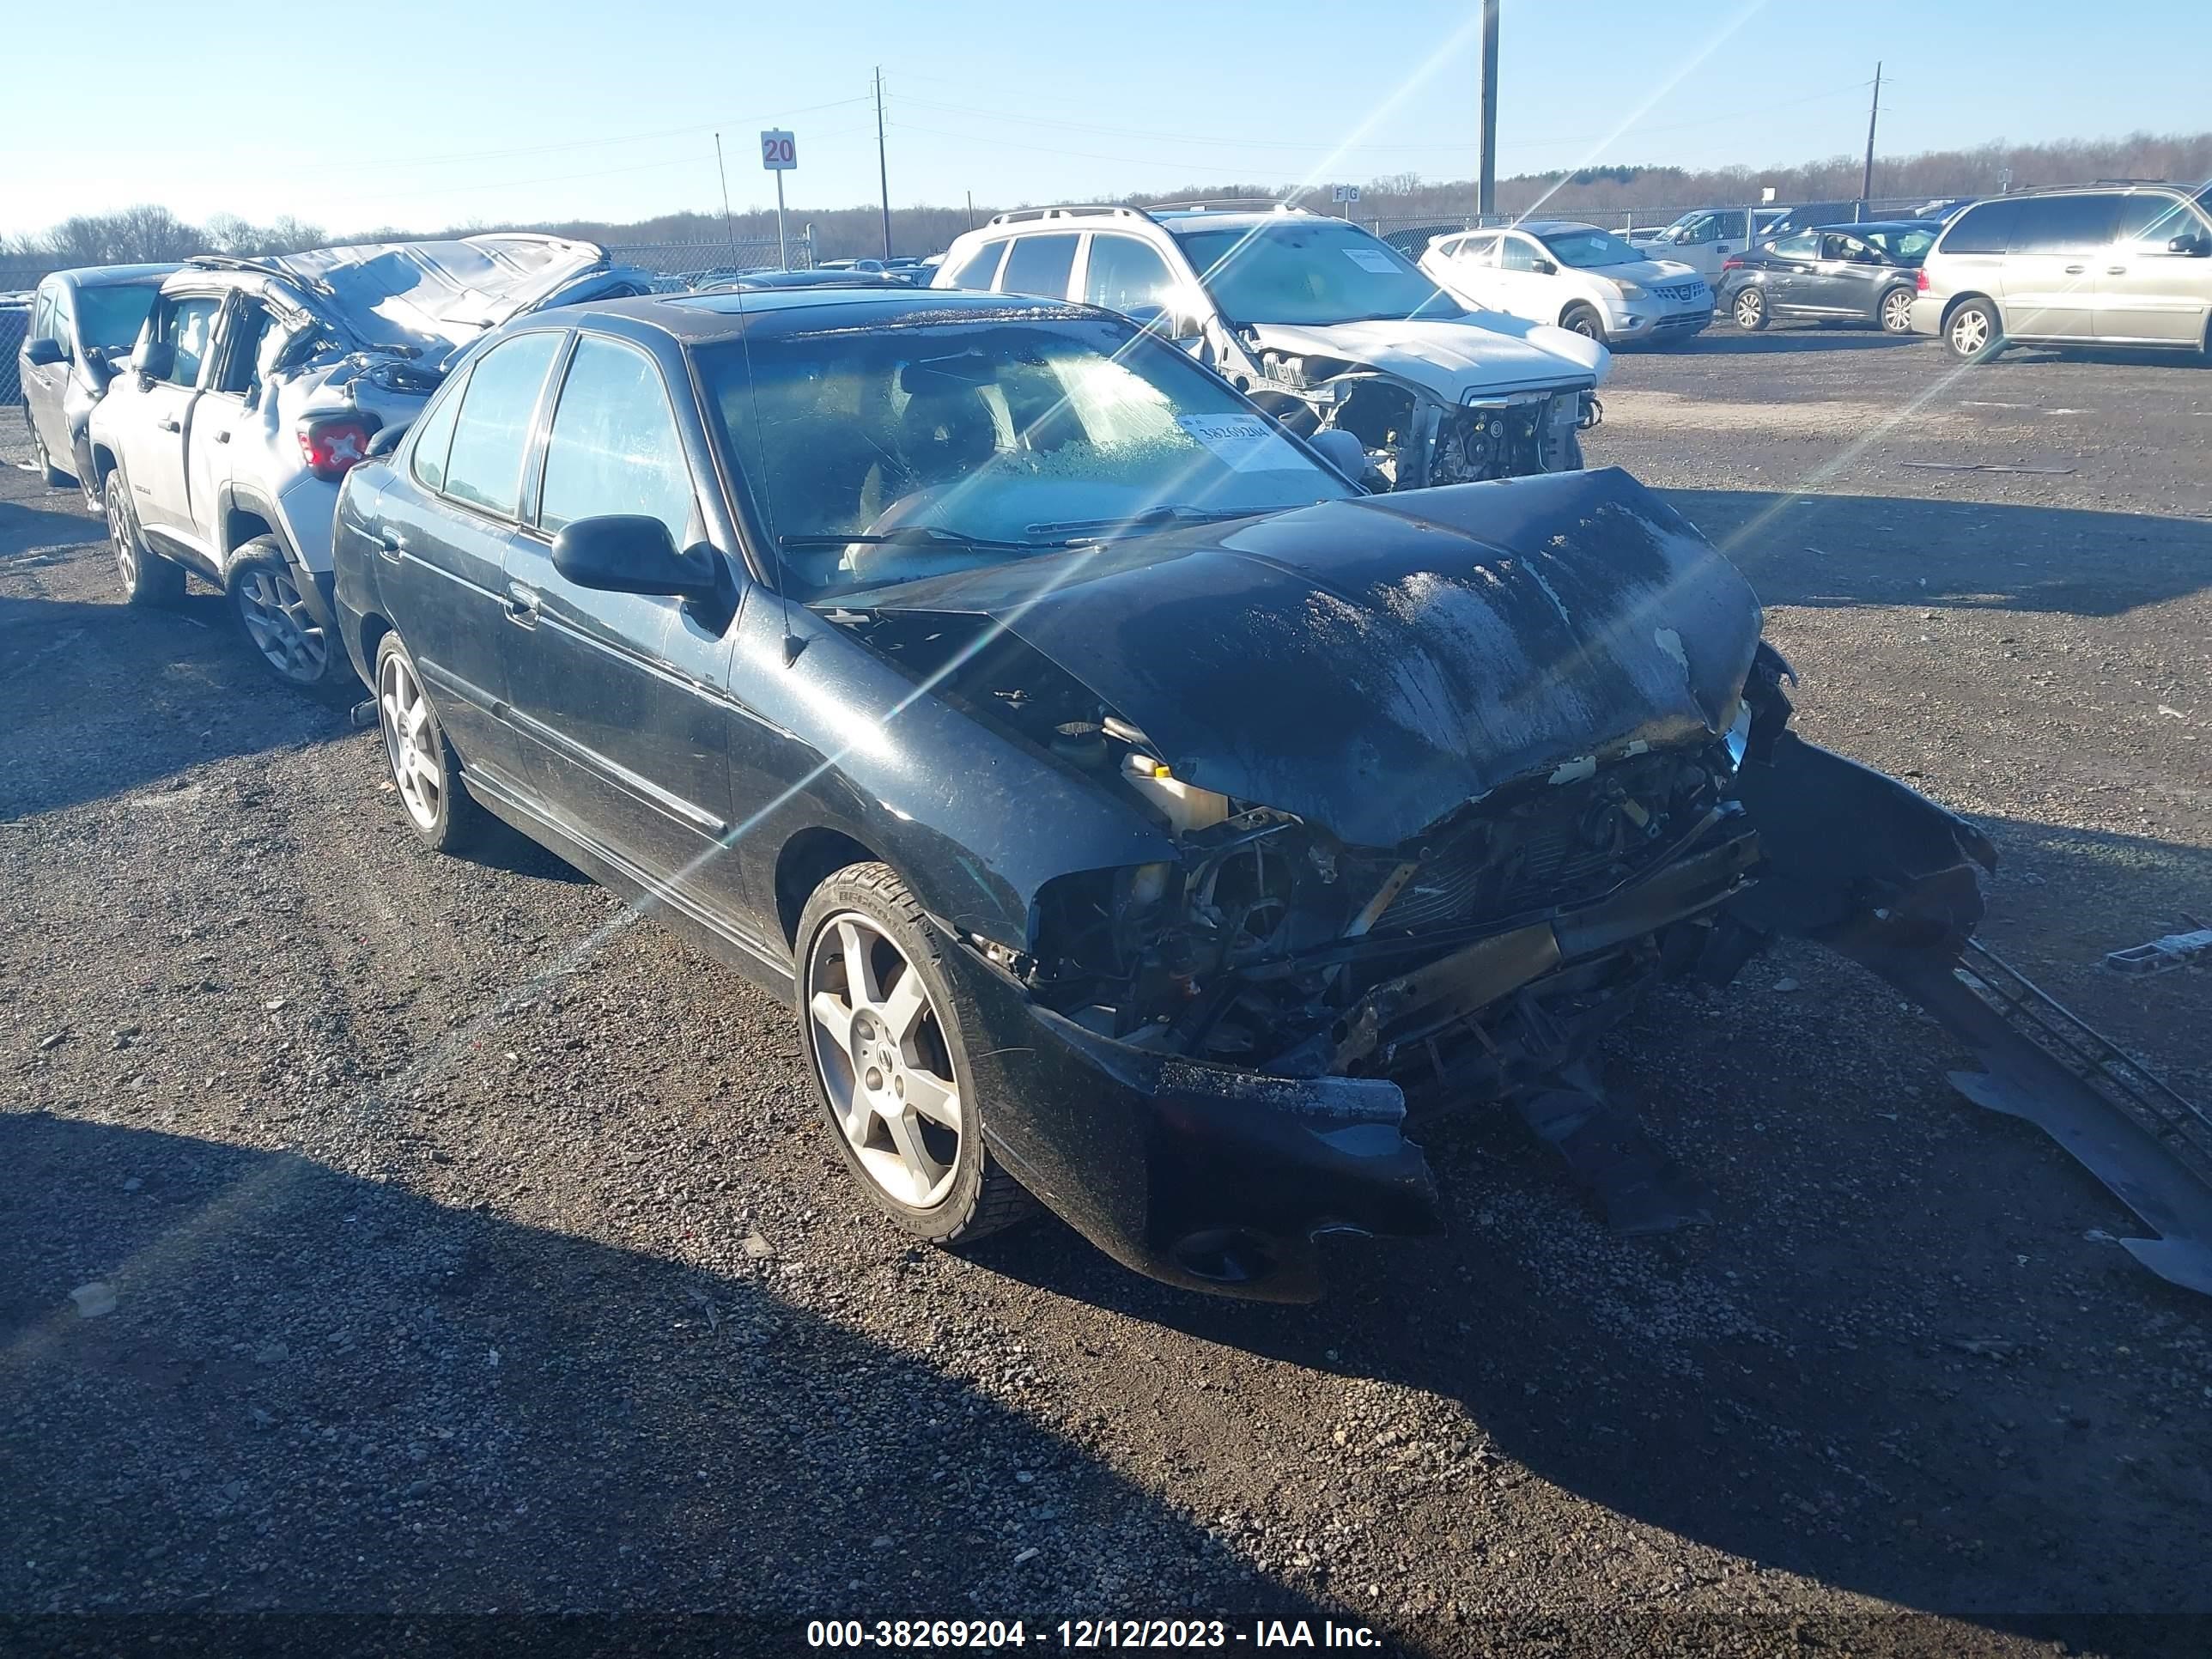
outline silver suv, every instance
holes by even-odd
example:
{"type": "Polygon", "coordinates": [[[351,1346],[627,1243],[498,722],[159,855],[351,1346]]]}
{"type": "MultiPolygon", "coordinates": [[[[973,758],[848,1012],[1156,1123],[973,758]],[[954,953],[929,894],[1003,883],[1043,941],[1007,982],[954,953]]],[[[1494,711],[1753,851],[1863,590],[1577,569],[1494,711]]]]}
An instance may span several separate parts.
{"type": "Polygon", "coordinates": [[[386,433],[403,431],[455,360],[489,329],[523,312],[574,301],[650,292],[651,273],[616,266],[596,244],[515,232],[446,241],[326,248],[258,261],[210,256],[192,260],[163,282],[129,361],[92,413],[83,483],[100,495],[128,602],[171,605],[182,596],[189,568],[223,587],[264,664],[280,681],[300,689],[351,695],[354,671],[332,636],[331,541],[339,481],[386,433]]]}
{"type": "Polygon", "coordinates": [[[1600,417],[1594,392],[1611,365],[1604,344],[1556,325],[1468,307],[1443,292],[1399,249],[1345,221],[1266,204],[1198,208],[1063,207],[1009,211],[953,241],[933,285],[1085,301],[1123,313],[1185,349],[1303,437],[1338,431],[1357,437],[1374,480],[1394,489],[1580,469],[1579,431],[1600,417]]]}
{"type": "Polygon", "coordinates": [[[2166,347],[2212,355],[2212,185],[2203,189],[2148,181],[2113,181],[2093,185],[2026,192],[1983,200],[1953,220],[1922,264],[1911,315],[1914,332],[1942,337],[1955,357],[1979,361],[2013,343],[2166,347]]]}

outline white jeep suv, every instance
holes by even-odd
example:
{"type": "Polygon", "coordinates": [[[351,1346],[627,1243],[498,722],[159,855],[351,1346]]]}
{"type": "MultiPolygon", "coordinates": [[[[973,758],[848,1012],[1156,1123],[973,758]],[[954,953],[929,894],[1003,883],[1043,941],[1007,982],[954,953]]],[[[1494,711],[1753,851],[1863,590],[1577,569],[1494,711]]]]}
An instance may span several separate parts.
{"type": "Polygon", "coordinates": [[[468,344],[507,318],[546,305],[650,290],[650,274],[615,265],[597,245],[530,234],[501,234],[451,241],[336,247],[264,259],[202,257],[164,281],[129,362],[92,414],[87,489],[99,491],[126,596],[132,605],[171,605],[182,596],[189,568],[224,588],[261,659],[280,681],[300,689],[350,695],[354,672],[332,633],[331,542],[339,482],[383,428],[404,429],[468,344]]]}
{"type": "Polygon", "coordinates": [[[1374,476],[1393,489],[1580,469],[1579,430],[1600,417],[1595,392],[1611,365],[1602,343],[1559,328],[1468,307],[1442,291],[1400,251],[1351,222],[1274,206],[1228,208],[1062,207],[1006,212],[953,241],[933,284],[1087,302],[1122,313],[1182,346],[1303,436],[1334,429],[1357,436],[1374,476]]]}

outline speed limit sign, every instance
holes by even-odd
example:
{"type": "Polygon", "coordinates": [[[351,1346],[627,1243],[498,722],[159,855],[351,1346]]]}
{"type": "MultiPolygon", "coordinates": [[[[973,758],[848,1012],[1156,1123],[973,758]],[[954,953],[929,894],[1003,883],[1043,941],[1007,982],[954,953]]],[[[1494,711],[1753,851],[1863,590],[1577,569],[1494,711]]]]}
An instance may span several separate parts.
{"type": "Polygon", "coordinates": [[[790,131],[763,131],[760,135],[762,161],[764,169],[778,171],[796,169],[795,140],[790,131]]]}

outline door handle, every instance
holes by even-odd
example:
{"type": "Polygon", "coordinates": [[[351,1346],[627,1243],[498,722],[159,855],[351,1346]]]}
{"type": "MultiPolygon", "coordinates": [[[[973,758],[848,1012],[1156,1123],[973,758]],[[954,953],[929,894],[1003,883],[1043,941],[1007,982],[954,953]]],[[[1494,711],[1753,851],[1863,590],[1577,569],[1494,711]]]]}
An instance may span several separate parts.
{"type": "Polygon", "coordinates": [[[2068,265],[2063,268],[2065,274],[2083,274],[2087,268],[2081,264],[2076,264],[2068,265]]]}
{"type": "Polygon", "coordinates": [[[537,620],[540,596],[538,591],[519,581],[510,581],[507,598],[502,602],[505,613],[509,620],[525,627],[534,627],[537,620]]]}
{"type": "Polygon", "coordinates": [[[388,562],[398,562],[399,555],[404,552],[405,544],[402,538],[389,530],[379,533],[376,538],[376,545],[380,555],[388,562]]]}
{"type": "Polygon", "coordinates": [[[226,444],[229,442],[232,435],[229,430],[226,429],[216,433],[214,440],[216,443],[226,444]]]}
{"type": "Polygon", "coordinates": [[[175,433],[181,431],[180,422],[174,419],[164,419],[158,423],[159,429],[167,432],[175,433]]]}
{"type": "Polygon", "coordinates": [[[2106,268],[2105,274],[2116,275],[2125,274],[2128,268],[2124,265],[2110,265],[2106,268]]]}

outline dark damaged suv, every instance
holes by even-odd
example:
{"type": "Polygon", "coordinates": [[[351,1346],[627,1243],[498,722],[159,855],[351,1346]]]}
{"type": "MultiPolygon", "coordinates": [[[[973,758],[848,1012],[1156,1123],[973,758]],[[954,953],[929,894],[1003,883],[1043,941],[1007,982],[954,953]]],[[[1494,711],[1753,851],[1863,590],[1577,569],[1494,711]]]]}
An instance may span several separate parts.
{"type": "Polygon", "coordinates": [[[793,1002],[824,1117],[864,1192],[915,1235],[946,1244],[976,1237],[1042,1202],[1130,1267],[1182,1285],[1282,1298],[1313,1294],[1319,1234],[1423,1235],[1442,1224],[1431,1172],[1401,1131],[1409,1098],[1505,1100],[1577,1164],[1623,1225],[1667,1224],[1666,1170],[1610,1116],[1585,1061],[1595,1042],[1662,972],[1725,977],[1778,931],[1896,950],[1954,951],[1979,915],[1978,833],[1901,785],[1797,739],[1757,600],[1737,571],[1672,510],[1614,470],[1373,496],[1189,358],[1108,313],[984,295],[822,289],[647,299],[544,312],[489,336],[404,435],[348,476],[337,514],[337,594],[346,642],[374,698],[400,803],[426,842],[450,848],[489,810],[626,893],[793,1002]]]}

